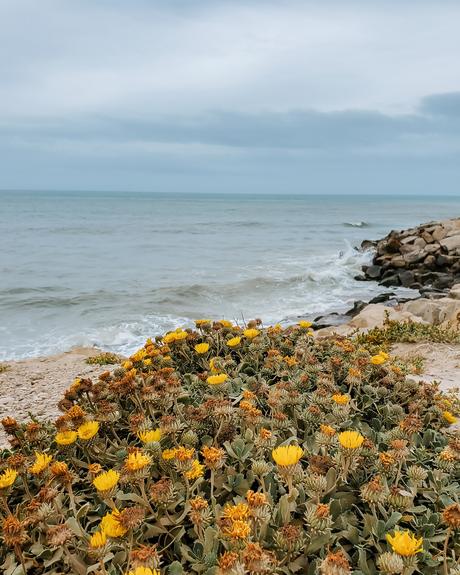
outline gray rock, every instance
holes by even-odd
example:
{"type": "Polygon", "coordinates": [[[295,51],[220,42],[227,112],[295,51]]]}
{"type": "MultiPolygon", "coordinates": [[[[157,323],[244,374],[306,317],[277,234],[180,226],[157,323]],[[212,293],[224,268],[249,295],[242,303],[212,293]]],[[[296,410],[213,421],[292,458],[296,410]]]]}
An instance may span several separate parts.
{"type": "Polygon", "coordinates": [[[421,233],[421,236],[427,244],[431,244],[434,240],[432,235],[427,231],[426,230],[421,233]]]}
{"type": "Polygon", "coordinates": [[[400,282],[399,278],[397,274],[390,274],[384,278],[380,281],[380,285],[387,287],[395,286],[399,286],[400,282]]]}
{"type": "Polygon", "coordinates": [[[441,247],[439,243],[436,242],[431,244],[426,245],[424,249],[425,253],[432,254],[437,252],[440,251],[441,247]]]}
{"type": "Polygon", "coordinates": [[[423,265],[427,267],[428,269],[435,270],[437,265],[436,262],[437,260],[435,256],[433,255],[428,255],[424,260],[423,265]]]}
{"type": "Polygon", "coordinates": [[[415,281],[414,273],[408,270],[403,270],[405,271],[401,271],[397,274],[401,285],[404,287],[410,287],[415,281]]]}
{"type": "Polygon", "coordinates": [[[406,265],[406,261],[403,256],[399,255],[395,255],[391,260],[389,264],[395,268],[404,268],[406,265]]]}
{"type": "Polygon", "coordinates": [[[447,233],[447,231],[444,227],[440,225],[434,230],[431,234],[434,240],[439,242],[445,238],[447,233]]]}
{"type": "Polygon", "coordinates": [[[362,241],[360,246],[361,248],[361,250],[365,251],[373,249],[377,246],[377,241],[369,240],[366,240],[362,241]]]}
{"type": "Polygon", "coordinates": [[[363,267],[363,270],[367,277],[369,277],[373,279],[377,279],[381,276],[382,270],[381,266],[377,265],[372,265],[367,267],[363,267]]]}
{"type": "Polygon", "coordinates": [[[404,260],[409,264],[413,264],[423,260],[425,258],[426,254],[423,250],[419,251],[413,251],[403,255],[404,260]]]}
{"type": "Polygon", "coordinates": [[[415,242],[418,238],[418,236],[416,235],[411,235],[407,236],[402,239],[401,240],[401,244],[405,245],[406,244],[411,244],[415,242]]]}
{"type": "Polygon", "coordinates": [[[455,250],[460,249],[460,235],[455,235],[453,236],[447,237],[440,241],[440,245],[445,248],[446,248],[448,252],[451,252],[455,250]]]}

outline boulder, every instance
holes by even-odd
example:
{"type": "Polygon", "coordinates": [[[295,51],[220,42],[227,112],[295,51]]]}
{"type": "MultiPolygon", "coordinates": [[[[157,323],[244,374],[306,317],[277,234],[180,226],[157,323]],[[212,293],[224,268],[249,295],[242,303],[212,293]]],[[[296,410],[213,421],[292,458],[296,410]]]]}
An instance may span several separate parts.
{"type": "MultiPolygon", "coordinates": [[[[401,306],[403,310],[412,314],[422,319],[426,322],[435,325],[449,325],[458,326],[460,318],[460,300],[452,297],[446,297],[439,299],[427,299],[423,298],[411,301],[406,303],[401,306]]],[[[460,293],[460,285],[457,293],[460,293]]]]}
{"type": "Polygon", "coordinates": [[[404,270],[397,273],[400,283],[403,287],[410,287],[415,281],[414,273],[408,270],[404,270]]]}
{"type": "Polygon", "coordinates": [[[406,266],[406,262],[403,256],[399,255],[394,255],[390,261],[390,265],[395,268],[402,268],[406,266]]]}
{"type": "MultiPolygon", "coordinates": [[[[433,222],[403,231],[392,231],[384,238],[375,242],[375,255],[371,265],[363,266],[364,277],[358,277],[362,279],[376,281],[385,286],[402,286],[417,289],[427,286],[432,286],[436,289],[447,291],[460,277],[460,217],[440,222],[433,222]]],[[[363,242],[363,246],[370,245],[363,242]]]]}
{"type": "Polygon", "coordinates": [[[373,279],[377,279],[381,276],[382,270],[381,266],[377,265],[372,265],[370,266],[365,266],[364,265],[363,270],[367,276],[373,279]]]}
{"type": "Polygon", "coordinates": [[[460,283],[453,285],[449,292],[449,297],[453,299],[460,300],[460,283]]]}
{"type": "Polygon", "coordinates": [[[439,242],[445,238],[447,233],[447,231],[444,227],[440,225],[434,230],[431,234],[434,240],[439,242]]]}
{"type": "Polygon", "coordinates": [[[346,324],[335,327],[330,327],[316,331],[314,334],[320,337],[330,336],[334,334],[341,335],[348,335],[356,331],[365,332],[375,327],[382,327],[388,314],[389,320],[402,321],[413,321],[419,323],[426,323],[423,319],[405,310],[389,307],[382,304],[368,304],[362,311],[346,324]]]}
{"type": "Polygon", "coordinates": [[[442,240],[440,241],[440,245],[446,249],[448,253],[455,251],[460,248],[460,234],[457,234],[452,236],[446,237],[442,240]]]}

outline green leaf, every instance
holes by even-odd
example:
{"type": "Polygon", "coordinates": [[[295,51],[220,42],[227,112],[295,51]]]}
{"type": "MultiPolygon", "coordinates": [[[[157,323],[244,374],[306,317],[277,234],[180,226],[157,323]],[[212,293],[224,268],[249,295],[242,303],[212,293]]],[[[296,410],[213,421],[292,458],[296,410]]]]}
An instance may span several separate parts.
{"type": "Polygon", "coordinates": [[[398,512],[393,512],[392,514],[387,521],[385,525],[385,531],[387,532],[393,529],[400,520],[402,518],[402,514],[398,512]]]}
{"type": "Polygon", "coordinates": [[[180,562],[176,561],[169,565],[168,572],[169,575],[185,575],[185,573],[180,562]]]}

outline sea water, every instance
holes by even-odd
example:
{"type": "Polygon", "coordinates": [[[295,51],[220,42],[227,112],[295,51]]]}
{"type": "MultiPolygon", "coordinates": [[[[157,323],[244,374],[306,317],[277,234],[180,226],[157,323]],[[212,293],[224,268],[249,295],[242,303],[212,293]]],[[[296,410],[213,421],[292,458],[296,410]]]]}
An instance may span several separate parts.
{"type": "Polygon", "coordinates": [[[364,239],[380,238],[393,229],[401,229],[427,221],[460,216],[460,197],[370,196],[227,195],[96,192],[0,192],[0,360],[51,354],[79,345],[93,345],[120,353],[130,353],[147,338],[181,326],[191,325],[195,318],[226,318],[242,323],[258,316],[266,323],[295,321],[299,316],[313,318],[328,311],[344,311],[357,299],[367,300],[384,289],[372,282],[360,282],[353,279],[371,255],[354,249],[364,239]]]}

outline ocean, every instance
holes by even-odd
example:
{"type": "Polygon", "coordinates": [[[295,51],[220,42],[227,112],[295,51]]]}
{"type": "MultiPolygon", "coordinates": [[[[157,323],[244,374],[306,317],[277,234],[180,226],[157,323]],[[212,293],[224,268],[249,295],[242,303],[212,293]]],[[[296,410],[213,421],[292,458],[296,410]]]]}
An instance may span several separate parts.
{"type": "Polygon", "coordinates": [[[125,354],[134,350],[147,338],[181,326],[191,325],[195,318],[225,318],[241,322],[260,316],[266,324],[295,321],[299,316],[310,318],[332,311],[345,311],[357,299],[368,300],[385,289],[373,283],[353,280],[370,255],[353,249],[364,239],[380,238],[393,229],[401,229],[427,221],[460,216],[460,197],[359,196],[225,195],[100,192],[15,192],[0,192],[0,361],[57,353],[75,346],[90,345],[125,354]]]}

